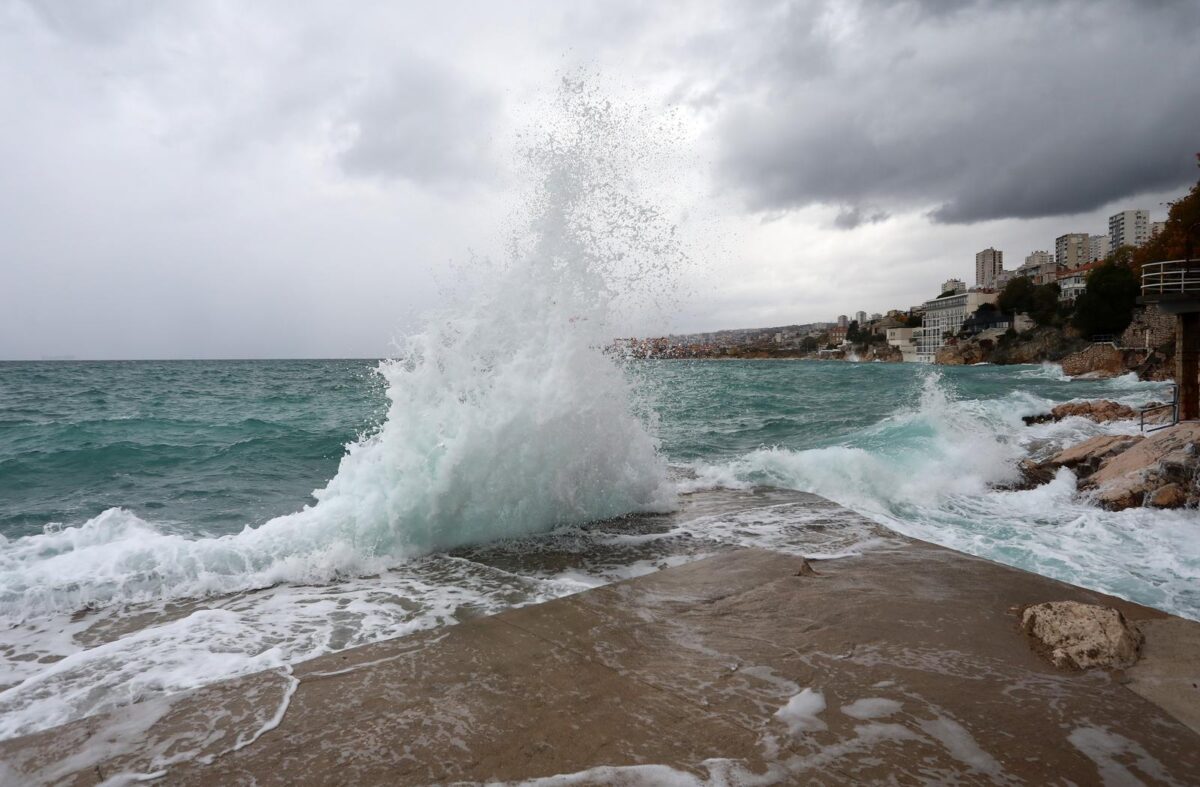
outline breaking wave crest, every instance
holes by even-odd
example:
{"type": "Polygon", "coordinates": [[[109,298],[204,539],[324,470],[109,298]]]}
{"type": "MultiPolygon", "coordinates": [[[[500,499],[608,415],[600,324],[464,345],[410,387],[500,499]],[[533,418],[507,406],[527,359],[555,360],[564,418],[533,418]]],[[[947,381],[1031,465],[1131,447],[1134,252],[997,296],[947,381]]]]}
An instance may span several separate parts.
{"type": "Polygon", "coordinates": [[[383,426],[348,447],[334,478],[314,494],[317,504],[228,536],[203,538],[181,535],[114,508],[85,523],[7,542],[0,554],[0,613],[10,620],[109,604],[190,597],[377,572],[400,561],[439,550],[633,512],[670,509],[674,494],[657,442],[645,426],[625,372],[600,349],[612,338],[612,314],[631,299],[666,291],[673,264],[683,258],[672,227],[659,211],[635,196],[630,180],[643,163],[632,121],[582,83],[565,80],[558,96],[558,115],[526,153],[536,185],[528,201],[528,227],[513,239],[511,260],[484,269],[485,282],[457,308],[432,316],[423,330],[400,341],[396,358],[379,365],[390,403],[383,426]]]}

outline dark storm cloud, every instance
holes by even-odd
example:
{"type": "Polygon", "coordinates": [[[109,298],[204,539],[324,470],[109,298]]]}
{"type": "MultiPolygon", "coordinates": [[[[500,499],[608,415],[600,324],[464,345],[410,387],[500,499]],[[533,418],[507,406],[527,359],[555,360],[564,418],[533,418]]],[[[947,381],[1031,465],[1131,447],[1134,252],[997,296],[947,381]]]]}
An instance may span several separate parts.
{"type": "Polygon", "coordinates": [[[773,211],[823,204],[839,207],[838,227],[856,227],[872,211],[928,206],[936,222],[963,223],[1002,218],[1030,218],[1087,212],[1119,199],[1180,186],[1195,177],[1194,153],[1200,148],[1200,80],[1180,77],[1200,72],[1200,3],[958,3],[929,1],[899,5],[869,2],[846,14],[846,6],[801,5],[806,12],[757,16],[763,39],[769,62],[747,62],[727,80],[718,134],[722,147],[719,172],[725,183],[740,190],[752,210],[773,211]],[[785,52],[776,43],[783,37],[814,53],[785,52]],[[796,31],[779,20],[799,21],[808,28],[796,31]]]}
{"type": "Polygon", "coordinates": [[[395,68],[385,80],[368,89],[355,105],[348,120],[353,140],[339,154],[339,163],[348,174],[407,180],[426,185],[449,185],[487,177],[493,167],[490,158],[491,134],[498,108],[497,99],[445,67],[422,61],[409,61],[395,68]]]}

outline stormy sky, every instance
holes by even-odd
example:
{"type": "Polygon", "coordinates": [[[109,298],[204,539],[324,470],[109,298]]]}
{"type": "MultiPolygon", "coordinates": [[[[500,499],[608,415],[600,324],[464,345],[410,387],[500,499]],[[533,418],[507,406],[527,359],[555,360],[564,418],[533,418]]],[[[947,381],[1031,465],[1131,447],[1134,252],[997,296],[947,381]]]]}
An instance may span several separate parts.
{"type": "Polygon", "coordinates": [[[972,278],[974,252],[990,245],[1004,250],[1010,269],[1066,231],[1104,232],[1110,212],[1134,206],[1150,209],[1154,219],[1200,175],[1200,4],[1192,0],[744,2],[353,3],[0,0],[0,358],[283,357],[378,356],[444,297],[448,281],[475,255],[500,254],[522,176],[514,145],[564,74],[587,70],[615,100],[674,117],[683,130],[669,140],[685,174],[659,194],[693,251],[692,287],[677,309],[624,326],[629,332],[652,333],[828,320],[840,313],[904,308],[933,296],[945,277],[972,278]]]}

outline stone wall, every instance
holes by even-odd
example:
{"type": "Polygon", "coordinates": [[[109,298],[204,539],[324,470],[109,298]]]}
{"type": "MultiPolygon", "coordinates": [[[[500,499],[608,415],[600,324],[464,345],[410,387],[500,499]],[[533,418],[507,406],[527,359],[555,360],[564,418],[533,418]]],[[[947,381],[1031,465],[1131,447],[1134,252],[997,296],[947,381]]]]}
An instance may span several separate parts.
{"type": "Polygon", "coordinates": [[[1118,343],[1123,347],[1145,349],[1157,348],[1175,340],[1175,316],[1163,313],[1155,304],[1135,309],[1132,322],[1121,335],[1118,343]],[[1149,331],[1149,340],[1147,343],[1147,331],[1149,331]]]}
{"type": "Polygon", "coordinates": [[[1082,350],[1063,358],[1060,363],[1064,373],[1071,376],[1078,376],[1087,374],[1101,376],[1115,376],[1138,370],[1140,376],[1141,368],[1147,360],[1147,352],[1141,349],[1122,349],[1111,343],[1094,343],[1082,350]]]}

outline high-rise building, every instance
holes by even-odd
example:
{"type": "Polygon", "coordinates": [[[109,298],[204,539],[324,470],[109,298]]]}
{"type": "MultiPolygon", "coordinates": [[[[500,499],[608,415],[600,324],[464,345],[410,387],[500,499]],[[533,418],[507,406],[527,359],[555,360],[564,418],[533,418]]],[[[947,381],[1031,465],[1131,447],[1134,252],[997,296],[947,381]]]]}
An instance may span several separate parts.
{"type": "Polygon", "coordinates": [[[1093,261],[1106,258],[1111,250],[1109,235],[1105,234],[1089,235],[1089,261],[1093,261]]]}
{"type": "Polygon", "coordinates": [[[842,328],[847,328],[849,323],[849,318],[845,315],[839,315],[837,318],[837,327],[842,328]]]}
{"type": "Polygon", "coordinates": [[[1090,247],[1089,235],[1085,233],[1070,233],[1059,236],[1056,240],[1055,255],[1057,265],[1067,269],[1074,269],[1089,261],[1090,247]]]}
{"type": "Polygon", "coordinates": [[[866,312],[861,310],[855,313],[855,321],[859,324],[860,329],[864,326],[867,321],[867,316],[866,312]]]}
{"type": "Polygon", "coordinates": [[[1149,229],[1149,237],[1152,238],[1161,233],[1165,229],[1166,221],[1159,221],[1157,222],[1151,222],[1149,229]]]}
{"type": "Polygon", "coordinates": [[[1123,246],[1141,246],[1149,239],[1150,227],[1149,210],[1126,210],[1109,217],[1109,232],[1110,252],[1123,246]]]}
{"type": "Polygon", "coordinates": [[[1003,268],[1003,252],[990,247],[976,254],[976,286],[985,289],[994,289],[996,277],[1003,268]]]}
{"type": "Polygon", "coordinates": [[[942,285],[941,290],[942,293],[951,292],[960,293],[968,291],[966,283],[959,279],[955,278],[947,279],[942,285]]]}

